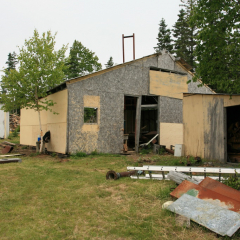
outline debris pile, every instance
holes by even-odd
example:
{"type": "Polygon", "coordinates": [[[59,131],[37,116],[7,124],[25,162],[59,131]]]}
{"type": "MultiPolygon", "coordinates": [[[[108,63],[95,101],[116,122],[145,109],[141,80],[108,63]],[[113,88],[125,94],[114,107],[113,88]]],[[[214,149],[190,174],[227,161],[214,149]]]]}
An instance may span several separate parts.
{"type": "Polygon", "coordinates": [[[170,193],[171,196],[179,199],[171,204],[166,206],[165,208],[175,213],[179,214],[192,220],[223,236],[227,236],[231,237],[240,227],[240,192],[217,181],[207,177],[197,185],[193,183],[186,180],[181,183],[174,191],[170,193]]]}
{"type": "Polygon", "coordinates": [[[10,153],[13,149],[15,145],[14,143],[10,143],[10,142],[5,141],[0,144],[0,145],[2,148],[2,154],[10,153]]]}
{"type": "Polygon", "coordinates": [[[145,176],[133,175],[129,176],[134,179],[143,179],[172,180],[178,184],[179,184],[170,194],[172,198],[177,199],[176,201],[169,201],[163,204],[162,208],[172,211],[176,214],[176,224],[179,225],[189,227],[190,225],[190,220],[194,221],[199,224],[222,236],[227,236],[231,237],[240,227],[240,191],[232,188],[220,182],[221,180],[222,174],[234,174],[235,176],[240,173],[240,168],[225,168],[203,167],[189,167],[167,166],[162,166],[147,165],[140,167],[127,167],[128,170],[135,170],[137,174],[141,170],[145,176]],[[206,177],[208,173],[217,174],[219,175],[217,176],[206,177]],[[196,173],[200,173],[204,176],[197,176],[196,173]]]}
{"type": "Polygon", "coordinates": [[[20,124],[20,116],[16,114],[10,114],[9,118],[10,132],[13,132],[20,124]]]}

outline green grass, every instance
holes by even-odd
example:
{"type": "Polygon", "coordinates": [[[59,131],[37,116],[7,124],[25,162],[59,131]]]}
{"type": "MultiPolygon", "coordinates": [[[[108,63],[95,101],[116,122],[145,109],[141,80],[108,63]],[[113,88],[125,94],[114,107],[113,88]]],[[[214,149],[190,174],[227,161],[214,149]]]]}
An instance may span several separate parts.
{"type": "MultiPolygon", "coordinates": [[[[161,208],[162,203],[170,200],[170,188],[175,186],[174,182],[166,181],[134,180],[127,178],[121,178],[116,181],[106,180],[106,171],[113,170],[118,172],[126,171],[127,166],[132,166],[138,164],[132,157],[128,157],[108,154],[102,155],[93,154],[83,158],[72,158],[64,161],[56,157],[45,156],[22,157],[22,163],[1,164],[0,169],[0,239],[87,239],[117,239],[122,240],[137,239],[149,239],[153,240],[164,239],[217,239],[217,235],[194,223],[190,229],[175,226],[175,218],[174,214],[161,208]]],[[[152,155],[151,159],[162,165],[172,165],[177,160],[173,157],[152,155]]]]}

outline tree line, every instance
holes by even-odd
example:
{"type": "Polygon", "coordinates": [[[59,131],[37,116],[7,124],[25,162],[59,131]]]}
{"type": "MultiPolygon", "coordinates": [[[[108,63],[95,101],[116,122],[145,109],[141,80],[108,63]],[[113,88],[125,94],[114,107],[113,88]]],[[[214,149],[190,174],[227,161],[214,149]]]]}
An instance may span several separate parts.
{"type": "Polygon", "coordinates": [[[164,19],[162,18],[159,24],[159,30],[157,38],[157,46],[154,48],[157,53],[164,49],[166,49],[175,56],[183,58],[188,64],[192,66],[192,71],[194,74],[193,81],[199,79],[203,82],[199,86],[206,84],[218,93],[240,94],[240,66],[239,62],[240,58],[240,4],[239,0],[223,0],[219,1],[209,0],[181,0],[180,9],[177,22],[174,24],[172,29],[168,28],[164,19]]]}

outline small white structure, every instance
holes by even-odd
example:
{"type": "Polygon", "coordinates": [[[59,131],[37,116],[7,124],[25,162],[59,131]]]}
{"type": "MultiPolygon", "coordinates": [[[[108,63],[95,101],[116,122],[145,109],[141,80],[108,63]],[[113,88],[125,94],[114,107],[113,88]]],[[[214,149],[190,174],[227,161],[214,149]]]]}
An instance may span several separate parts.
{"type": "Polygon", "coordinates": [[[184,154],[183,144],[175,144],[174,156],[176,157],[180,157],[184,155],[183,152],[184,154]]]}
{"type": "Polygon", "coordinates": [[[9,135],[9,112],[5,112],[2,110],[1,109],[3,105],[4,104],[0,104],[0,138],[7,138],[9,135]]]}

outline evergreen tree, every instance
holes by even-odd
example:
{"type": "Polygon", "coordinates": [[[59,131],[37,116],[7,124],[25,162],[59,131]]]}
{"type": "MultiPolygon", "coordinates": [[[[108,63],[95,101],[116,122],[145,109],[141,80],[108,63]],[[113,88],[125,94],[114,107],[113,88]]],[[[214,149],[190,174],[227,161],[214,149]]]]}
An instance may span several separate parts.
{"type": "Polygon", "coordinates": [[[16,53],[14,51],[13,53],[9,53],[8,56],[8,61],[7,59],[6,63],[8,67],[6,68],[8,71],[9,73],[11,69],[16,69],[16,66],[18,62],[16,53]]]}
{"type": "Polygon", "coordinates": [[[167,51],[171,52],[173,48],[171,34],[171,30],[167,28],[167,24],[166,24],[164,19],[162,18],[159,25],[159,31],[157,39],[158,40],[157,47],[154,47],[154,48],[156,52],[157,53],[164,49],[169,50],[167,51]]]}
{"type": "MultiPolygon", "coordinates": [[[[18,64],[17,56],[15,52],[11,53],[9,53],[8,56],[8,60],[6,61],[7,67],[4,72],[5,72],[5,74],[7,77],[10,72],[10,70],[15,70],[16,68],[17,62],[18,64]]],[[[1,91],[2,93],[6,93],[6,90],[2,84],[2,80],[1,83],[1,91]]]]}
{"type": "Polygon", "coordinates": [[[196,37],[198,30],[196,26],[196,24],[190,24],[190,19],[193,13],[194,8],[196,5],[197,0],[182,0],[180,1],[184,4],[179,5],[185,8],[185,19],[187,26],[188,24],[188,29],[186,33],[184,35],[186,39],[187,43],[188,54],[184,57],[187,59],[185,59],[194,69],[196,65],[196,59],[194,55],[194,51],[196,46],[196,37]]]}
{"type": "Polygon", "coordinates": [[[189,55],[190,51],[189,40],[189,36],[190,32],[189,25],[186,18],[186,11],[185,13],[184,9],[181,9],[178,15],[178,19],[174,26],[173,27],[173,37],[175,38],[174,41],[174,52],[178,58],[179,57],[180,57],[190,64],[190,57],[189,55]]]}
{"type": "Polygon", "coordinates": [[[109,68],[114,66],[114,64],[112,56],[111,56],[108,61],[106,65],[105,63],[106,68],[109,68]]]}
{"type": "Polygon", "coordinates": [[[83,46],[81,42],[75,40],[70,50],[69,58],[66,64],[68,68],[65,72],[67,78],[69,79],[74,78],[85,75],[86,74],[91,73],[95,71],[101,70],[102,66],[100,65],[102,64],[97,61],[99,60],[95,53],[91,51],[87,48],[83,46]]]}

